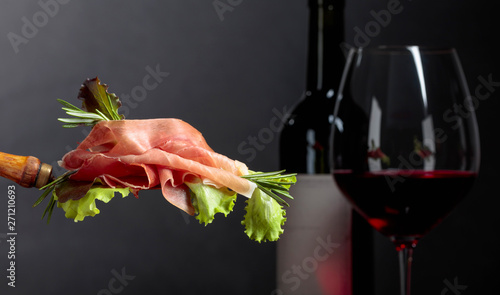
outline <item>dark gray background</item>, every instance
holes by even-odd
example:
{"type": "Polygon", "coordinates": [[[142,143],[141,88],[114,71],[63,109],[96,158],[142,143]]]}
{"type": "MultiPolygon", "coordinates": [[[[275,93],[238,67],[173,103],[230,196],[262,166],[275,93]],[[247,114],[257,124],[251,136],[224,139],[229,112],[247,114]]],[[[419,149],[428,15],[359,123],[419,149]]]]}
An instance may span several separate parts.
{"type": "MultiPolygon", "coordinates": [[[[44,11],[37,1],[0,1],[0,151],[35,156],[52,165],[86,136],[81,129],[64,130],[56,118],[63,115],[56,97],[75,102],[79,86],[86,78],[98,75],[120,97],[130,96],[134,87],[141,86],[149,66],[170,73],[157,87],[147,92],[145,99],[127,104],[130,118],[174,117],[184,119],[200,130],[214,150],[248,164],[252,170],[278,170],[278,134],[274,136],[254,158],[238,151],[238,146],[269,125],[277,110],[289,109],[304,91],[307,36],[307,8],[305,0],[274,1],[220,0],[233,8],[219,15],[214,7],[214,1],[74,1],[58,5],[53,16],[39,18],[37,30],[15,49],[8,37],[10,32],[23,37],[23,26],[44,11]]],[[[226,218],[220,217],[206,228],[166,202],[159,192],[141,192],[139,201],[132,197],[98,205],[102,213],[77,224],[64,218],[62,210],[56,210],[50,225],[40,220],[44,205],[33,209],[31,205],[41,193],[33,189],[16,188],[16,252],[17,280],[15,289],[6,286],[7,248],[4,237],[7,230],[7,180],[0,178],[0,192],[5,195],[0,205],[0,294],[105,294],[114,271],[134,276],[119,294],[271,294],[275,288],[275,245],[271,243],[258,244],[247,239],[240,224],[244,214],[244,201],[239,197],[235,211],[226,218]]],[[[477,111],[481,135],[483,157],[480,178],[472,193],[444,223],[423,239],[416,250],[414,268],[414,294],[454,294],[445,282],[455,282],[463,286],[459,294],[490,294],[498,291],[498,271],[499,215],[492,202],[497,198],[498,157],[497,134],[498,86],[493,86],[488,98],[479,103],[477,111]]],[[[500,82],[498,34],[499,23],[495,18],[495,7],[487,1],[451,1],[403,0],[399,2],[400,13],[394,14],[382,24],[375,25],[376,13],[387,9],[387,1],[354,1],[346,3],[346,42],[352,45],[361,45],[357,31],[370,32],[369,44],[418,44],[457,47],[473,95],[481,77],[500,82]]],[[[378,294],[397,294],[397,257],[390,243],[377,234],[376,286],[378,294]]]]}

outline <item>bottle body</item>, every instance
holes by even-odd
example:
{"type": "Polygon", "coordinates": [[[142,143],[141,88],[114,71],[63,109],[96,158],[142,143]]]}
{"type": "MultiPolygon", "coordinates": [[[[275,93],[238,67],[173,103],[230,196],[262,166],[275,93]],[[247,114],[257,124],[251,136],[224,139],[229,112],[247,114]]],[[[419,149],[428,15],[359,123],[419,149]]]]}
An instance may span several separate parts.
{"type": "Polygon", "coordinates": [[[352,295],[351,270],[351,248],[351,208],[329,174],[307,174],[303,173],[297,175],[297,183],[289,189],[294,198],[293,203],[287,210],[287,221],[284,227],[284,233],[277,243],[277,284],[281,294],[301,294],[314,295],[329,294],[352,295]]]}
{"type": "Polygon", "coordinates": [[[331,126],[334,120],[333,115],[334,100],[331,93],[328,94],[323,91],[308,91],[303,98],[292,110],[287,116],[282,130],[280,136],[280,167],[289,171],[295,171],[299,173],[314,174],[330,174],[330,166],[329,153],[331,126]]]}
{"type": "Polygon", "coordinates": [[[333,115],[334,99],[333,90],[323,91],[310,91],[304,96],[288,115],[280,135],[280,167],[290,172],[298,172],[296,184],[290,188],[290,193],[295,197],[287,211],[287,221],[284,227],[284,233],[277,244],[277,285],[282,294],[306,294],[311,295],[330,294],[353,295],[352,272],[352,246],[351,225],[353,212],[352,208],[335,183],[330,172],[330,136],[332,126],[335,122],[333,115]]]}

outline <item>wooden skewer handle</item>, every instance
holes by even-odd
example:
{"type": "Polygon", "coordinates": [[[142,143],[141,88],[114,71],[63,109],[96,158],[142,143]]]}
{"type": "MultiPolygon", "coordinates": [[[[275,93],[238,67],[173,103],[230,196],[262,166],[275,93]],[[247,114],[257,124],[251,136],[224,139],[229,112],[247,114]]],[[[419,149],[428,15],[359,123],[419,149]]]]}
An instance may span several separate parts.
{"type": "Polygon", "coordinates": [[[35,187],[40,188],[47,184],[51,178],[52,170],[52,166],[44,163],[41,163],[39,159],[31,156],[19,156],[0,152],[0,176],[11,180],[24,187],[35,187]]]}

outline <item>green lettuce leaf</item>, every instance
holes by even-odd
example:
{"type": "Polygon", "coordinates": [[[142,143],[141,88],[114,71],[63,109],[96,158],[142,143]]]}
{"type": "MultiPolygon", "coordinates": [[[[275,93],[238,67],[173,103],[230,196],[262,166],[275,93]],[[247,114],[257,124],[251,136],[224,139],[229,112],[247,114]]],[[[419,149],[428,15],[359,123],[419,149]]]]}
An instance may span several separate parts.
{"type": "Polygon", "coordinates": [[[185,184],[190,188],[193,207],[194,207],[197,214],[196,218],[200,223],[204,223],[206,225],[212,222],[216,213],[222,213],[226,216],[233,210],[235,199],[236,201],[237,194],[225,188],[218,189],[209,185],[206,185],[201,182],[191,183],[186,182],[185,184]]]}
{"type": "MultiPolygon", "coordinates": [[[[116,192],[120,193],[122,197],[126,197],[130,192],[129,188],[105,188],[98,186],[89,189],[85,195],[85,196],[77,200],[70,199],[63,203],[57,201],[57,206],[65,211],[65,217],[67,218],[74,219],[75,222],[79,221],[83,221],[84,218],[88,216],[94,216],[100,213],[100,211],[96,206],[95,200],[99,200],[107,203],[113,198],[116,192]]],[[[55,200],[59,200],[55,191],[54,191],[53,195],[55,200]]]]}
{"type": "Polygon", "coordinates": [[[245,217],[242,223],[245,227],[245,232],[250,239],[260,242],[269,240],[270,241],[274,241],[278,240],[280,235],[285,231],[282,228],[286,220],[285,216],[286,212],[280,204],[260,189],[255,189],[255,190],[251,198],[247,200],[246,213],[245,217]]]}

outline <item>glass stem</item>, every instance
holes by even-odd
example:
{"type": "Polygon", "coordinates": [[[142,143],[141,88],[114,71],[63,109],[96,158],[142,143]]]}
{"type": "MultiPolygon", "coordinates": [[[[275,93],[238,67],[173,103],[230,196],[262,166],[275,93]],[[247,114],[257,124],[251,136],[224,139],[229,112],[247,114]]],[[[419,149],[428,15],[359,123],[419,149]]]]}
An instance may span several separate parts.
{"type": "Polygon", "coordinates": [[[413,247],[406,247],[399,250],[398,253],[399,257],[400,279],[400,295],[410,295],[411,283],[411,271],[413,252],[413,247]]]}
{"type": "Polygon", "coordinates": [[[396,245],[396,249],[398,252],[399,259],[400,279],[400,295],[411,295],[411,270],[413,259],[413,252],[415,247],[417,243],[417,239],[409,239],[401,238],[399,239],[393,239],[393,243],[396,245]]]}

